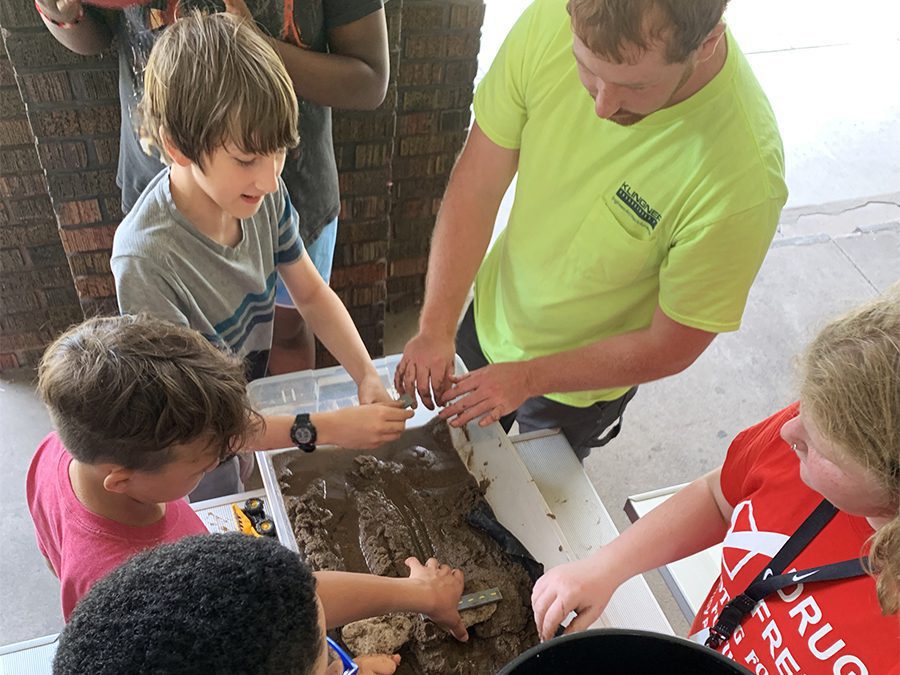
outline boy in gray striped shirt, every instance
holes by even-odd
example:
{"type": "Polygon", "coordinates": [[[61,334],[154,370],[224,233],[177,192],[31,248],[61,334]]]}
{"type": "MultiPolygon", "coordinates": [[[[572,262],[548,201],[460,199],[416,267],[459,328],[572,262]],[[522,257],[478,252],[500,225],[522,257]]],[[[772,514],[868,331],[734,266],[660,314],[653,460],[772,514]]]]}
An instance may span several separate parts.
{"type": "MultiPolygon", "coordinates": [[[[365,448],[398,437],[412,413],[393,401],[380,380],[348,312],[334,292],[325,284],[306,254],[298,231],[298,217],[280,177],[287,150],[297,146],[297,100],[282,61],[252,24],[225,13],[204,16],[196,12],[173,23],[156,42],[147,65],[141,110],[142,138],[160,148],[170,164],[153,179],[116,232],[111,263],[121,313],[145,312],[196,329],[212,342],[244,357],[249,379],[264,376],[271,346],[276,275],[280,274],[297,307],[315,333],[357,382],[360,407],[314,414],[309,421],[318,442],[365,448]]],[[[223,465],[192,493],[192,499],[207,498],[241,490],[239,467],[223,465]]]]}

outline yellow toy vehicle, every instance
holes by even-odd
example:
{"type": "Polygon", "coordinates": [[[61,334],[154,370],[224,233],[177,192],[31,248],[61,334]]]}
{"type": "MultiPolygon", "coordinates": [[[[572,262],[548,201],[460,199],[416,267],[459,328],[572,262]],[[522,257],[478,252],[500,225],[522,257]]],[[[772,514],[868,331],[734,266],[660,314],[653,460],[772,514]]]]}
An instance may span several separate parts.
{"type": "Polygon", "coordinates": [[[232,504],[232,509],[240,532],[256,537],[263,536],[276,537],[275,523],[267,517],[262,499],[252,498],[245,501],[243,508],[237,504],[232,504]]]}

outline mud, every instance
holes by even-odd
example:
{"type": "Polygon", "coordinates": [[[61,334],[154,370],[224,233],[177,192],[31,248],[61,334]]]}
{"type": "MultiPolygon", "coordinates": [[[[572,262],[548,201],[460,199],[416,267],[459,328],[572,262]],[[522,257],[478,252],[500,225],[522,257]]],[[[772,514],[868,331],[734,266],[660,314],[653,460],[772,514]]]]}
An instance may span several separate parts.
{"type": "MultiPolygon", "coordinates": [[[[409,576],[403,561],[413,555],[423,562],[431,556],[465,571],[465,593],[498,586],[504,599],[483,614],[493,613],[469,628],[470,641],[461,644],[418,615],[402,615],[410,620],[409,638],[399,652],[403,658],[398,673],[429,675],[479,675],[493,673],[523,651],[538,642],[530,607],[532,581],[524,567],[508,554],[489,536],[467,524],[467,515],[477,507],[487,506],[481,491],[453,447],[446,424],[439,422],[407,431],[399,440],[372,451],[337,450],[311,454],[289,453],[276,456],[275,467],[300,550],[314,569],[344,570],[398,577],[409,576]]],[[[347,641],[358,644],[383,638],[396,643],[398,631],[406,632],[404,620],[388,618],[372,627],[373,635],[365,635],[367,628],[353,627],[347,641]]]]}

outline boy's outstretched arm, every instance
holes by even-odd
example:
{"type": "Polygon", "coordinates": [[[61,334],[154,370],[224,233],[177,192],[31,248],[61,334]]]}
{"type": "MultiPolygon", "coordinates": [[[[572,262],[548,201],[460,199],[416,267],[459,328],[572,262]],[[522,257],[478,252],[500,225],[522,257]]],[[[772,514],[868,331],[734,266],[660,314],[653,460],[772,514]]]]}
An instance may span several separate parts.
{"type": "Polygon", "coordinates": [[[573,611],[577,614],[565,631],[569,633],[588,628],[602,613],[615,590],[628,579],[636,575],[691,555],[722,541],[727,531],[733,508],[724,498],[720,484],[721,466],[688,485],[635,523],[615,539],[590,557],[553,568],[540,578],[533,589],[532,602],[538,632],[543,640],[552,638],[561,622],[573,611]]]}
{"type": "MultiPolygon", "coordinates": [[[[404,432],[406,421],[415,414],[406,408],[402,402],[368,404],[331,411],[319,412],[310,414],[310,420],[317,430],[317,445],[335,445],[347,448],[366,450],[396,439],[404,432]]],[[[241,451],[269,450],[294,447],[289,433],[296,417],[292,415],[264,415],[265,426],[248,439],[241,451]]]]}
{"type": "Polygon", "coordinates": [[[278,271],[297,308],[312,328],[315,334],[348,372],[359,387],[359,403],[392,402],[391,398],[381,382],[365,346],[346,308],[336,294],[325,283],[305,253],[293,263],[279,265],[278,271]]]}
{"type": "Polygon", "coordinates": [[[402,579],[355,573],[324,571],[316,572],[317,592],[325,613],[327,629],[335,628],[357,620],[398,612],[422,613],[463,643],[468,640],[468,635],[457,608],[463,590],[464,582],[462,571],[440,563],[432,557],[423,565],[413,556],[405,561],[410,570],[410,577],[402,579]]]}
{"type": "Polygon", "coordinates": [[[40,8],[41,17],[50,32],[58,42],[71,51],[84,56],[99,54],[111,44],[112,32],[106,22],[91,10],[83,6],[80,0],[36,0],[40,8]],[[66,27],[55,26],[54,22],[68,25],[66,27]]]}

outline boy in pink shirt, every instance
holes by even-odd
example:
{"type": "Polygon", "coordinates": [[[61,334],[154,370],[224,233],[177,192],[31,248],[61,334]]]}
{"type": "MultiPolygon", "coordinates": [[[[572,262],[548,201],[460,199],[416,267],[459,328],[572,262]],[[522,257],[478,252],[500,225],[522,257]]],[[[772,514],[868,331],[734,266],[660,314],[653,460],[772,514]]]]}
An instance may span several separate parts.
{"type": "MultiPolygon", "coordinates": [[[[299,416],[260,416],[249,407],[242,361],[215,348],[196,331],[144,315],[91,319],[69,330],[48,348],[39,368],[39,388],[56,428],[37,449],[28,473],[27,496],[40,550],[61,583],[62,608],[66,619],[93,583],[140,551],[193,534],[207,533],[205,527],[184,499],[207,473],[240,450],[288,447],[296,436],[299,416]]],[[[411,577],[401,580],[338,572],[316,575],[323,603],[332,616],[371,601],[381,613],[408,611],[429,614],[437,623],[464,641],[467,635],[456,607],[463,588],[462,573],[431,560],[424,566],[410,558],[411,577]]]]}

